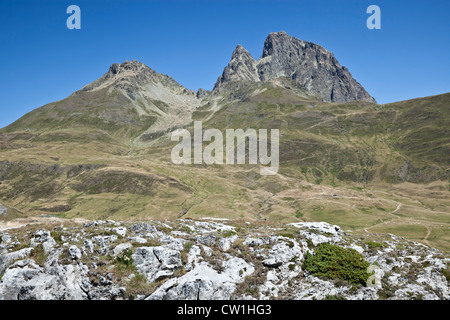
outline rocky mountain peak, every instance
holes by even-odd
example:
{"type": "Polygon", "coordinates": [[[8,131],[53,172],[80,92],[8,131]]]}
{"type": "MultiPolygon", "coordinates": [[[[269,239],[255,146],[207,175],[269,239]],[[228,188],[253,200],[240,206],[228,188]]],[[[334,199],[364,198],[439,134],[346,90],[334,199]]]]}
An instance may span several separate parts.
{"type": "Polygon", "coordinates": [[[109,72],[110,73],[114,75],[124,72],[131,71],[136,73],[146,69],[152,70],[144,64],[135,60],[129,61],[127,60],[121,64],[117,63],[113,63],[110,67],[109,72]]]}
{"type": "MultiPolygon", "coordinates": [[[[288,43],[291,41],[292,37],[291,37],[284,31],[280,31],[282,32],[274,32],[269,34],[266,39],[264,45],[263,52],[261,57],[263,58],[267,56],[271,56],[274,52],[274,50],[283,48],[283,44],[288,43]]],[[[303,41],[299,39],[295,39],[301,42],[303,42],[303,41]]]]}
{"type": "Polygon", "coordinates": [[[198,107],[199,103],[196,92],[188,89],[169,76],[155,71],[143,63],[135,60],[127,61],[120,63],[113,63],[102,77],[78,90],[72,96],[76,97],[81,100],[91,100],[95,97],[102,97],[102,104],[108,104],[108,112],[104,112],[101,117],[111,122],[130,123],[129,109],[134,109],[133,114],[137,115],[138,119],[157,119],[141,134],[150,136],[156,132],[162,132],[173,127],[183,126],[190,121],[193,110],[198,107]]]}
{"type": "Polygon", "coordinates": [[[238,44],[233,52],[232,57],[232,59],[239,59],[240,56],[250,56],[252,60],[253,58],[249,53],[242,45],[238,44]]]}
{"type": "Polygon", "coordinates": [[[127,60],[120,64],[118,63],[113,63],[110,67],[107,73],[100,78],[84,87],[76,93],[88,91],[96,91],[107,88],[109,90],[119,90],[132,100],[135,100],[136,96],[145,93],[150,87],[157,88],[163,88],[175,94],[186,94],[192,96],[196,95],[194,91],[189,90],[167,75],[159,73],[149,67],[143,63],[136,60],[131,61],[127,60]]]}
{"type": "Polygon", "coordinates": [[[269,33],[265,41],[261,57],[256,61],[242,46],[238,45],[232,55],[232,59],[215,85],[215,89],[227,82],[239,80],[262,81],[270,81],[282,77],[288,77],[319,97],[324,101],[329,102],[366,101],[376,102],[367,92],[352,76],[346,67],[341,66],[333,54],[321,46],[314,43],[301,40],[290,36],[285,31],[269,33]]]}
{"type": "Polygon", "coordinates": [[[221,75],[215,85],[214,90],[222,85],[221,84],[233,81],[247,80],[252,81],[259,81],[259,78],[256,67],[256,62],[249,52],[239,44],[233,52],[231,60],[228,65],[224,70],[223,74],[221,75]]]}

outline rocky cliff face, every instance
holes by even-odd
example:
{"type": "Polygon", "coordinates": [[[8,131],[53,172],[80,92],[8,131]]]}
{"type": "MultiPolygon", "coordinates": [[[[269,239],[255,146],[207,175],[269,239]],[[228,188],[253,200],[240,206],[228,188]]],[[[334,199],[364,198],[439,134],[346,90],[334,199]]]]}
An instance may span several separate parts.
{"type": "Polygon", "coordinates": [[[167,222],[123,222],[99,221],[28,227],[0,231],[0,300],[31,299],[216,299],[365,299],[449,299],[448,266],[450,259],[438,250],[391,235],[379,242],[370,241],[366,238],[357,237],[343,231],[339,227],[322,222],[312,223],[298,223],[273,227],[253,225],[245,223],[237,224],[232,221],[196,220],[178,220],[167,222]],[[356,265],[370,265],[369,273],[375,278],[356,285],[341,279],[339,275],[334,278],[318,277],[306,266],[305,261],[318,253],[320,246],[329,243],[361,259],[356,265]]]}
{"type": "Polygon", "coordinates": [[[262,56],[256,61],[242,46],[238,46],[233,53],[232,59],[215,85],[215,89],[219,89],[224,83],[237,80],[254,81],[269,81],[279,78],[286,77],[301,85],[308,90],[314,93],[324,101],[329,102],[366,101],[376,102],[367,92],[352,76],[346,67],[341,66],[333,54],[319,45],[292,37],[283,32],[270,33],[265,41],[262,56]]]}
{"type": "Polygon", "coordinates": [[[230,62],[221,75],[215,85],[215,88],[220,87],[221,84],[232,81],[248,80],[249,81],[259,81],[258,72],[256,66],[256,62],[249,52],[240,45],[238,45],[234,51],[230,62]]]}

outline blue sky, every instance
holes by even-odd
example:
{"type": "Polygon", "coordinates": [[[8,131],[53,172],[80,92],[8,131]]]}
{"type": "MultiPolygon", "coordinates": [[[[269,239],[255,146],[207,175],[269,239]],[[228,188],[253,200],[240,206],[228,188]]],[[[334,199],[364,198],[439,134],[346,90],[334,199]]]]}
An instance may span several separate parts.
{"type": "Polygon", "coordinates": [[[294,1],[276,0],[269,1],[257,0],[224,1],[218,0],[201,1],[139,0],[56,0],[50,1],[0,0],[0,7],[0,128],[11,123],[26,113],[45,104],[62,99],[106,73],[111,63],[137,59],[158,72],[167,74],[189,89],[211,89],[228,62],[236,45],[241,44],[257,59],[261,55],[265,38],[270,32],[285,31],[292,36],[319,44],[335,54],[338,59],[380,104],[448,92],[450,87],[450,24],[448,17],[450,1],[358,0],[298,0],[294,1]],[[381,9],[381,30],[370,30],[366,27],[367,7],[376,3],[381,9]],[[67,7],[73,3],[81,8],[81,30],[67,30],[67,7]]]}

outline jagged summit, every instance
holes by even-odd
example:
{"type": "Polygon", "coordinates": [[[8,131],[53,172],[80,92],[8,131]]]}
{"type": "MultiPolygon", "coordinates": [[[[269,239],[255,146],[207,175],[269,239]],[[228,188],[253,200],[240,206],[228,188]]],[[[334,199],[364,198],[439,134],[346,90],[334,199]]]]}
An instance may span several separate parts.
{"type": "Polygon", "coordinates": [[[257,61],[239,44],[234,51],[230,62],[216,82],[214,89],[218,89],[225,83],[232,81],[246,80],[253,81],[269,81],[282,77],[287,77],[291,79],[317,95],[324,101],[331,102],[364,101],[375,102],[374,98],[370,96],[367,92],[352,76],[346,67],[341,66],[333,54],[321,46],[314,43],[301,40],[290,36],[285,31],[269,33],[265,41],[261,57],[257,61]]]}
{"type": "Polygon", "coordinates": [[[214,89],[215,89],[224,83],[232,81],[246,80],[253,81],[259,81],[259,78],[256,67],[256,62],[249,52],[245,49],[239,44],[233,52],[231,60],[227,67],[226,66],[222,74],[219,78],[215,85],[214,89]]]}
{"type": "Polygon", "coordinates": [[[127,60],[121,64],[117,63],[113,63],[110,68],[109,71],[113,74],[117,74],[121,72],[127,71],[131,71],[138,72],[142,70],[143,69],[149,68],[143,63],[136,60],[132,60],[132,61],[127,60]]]}

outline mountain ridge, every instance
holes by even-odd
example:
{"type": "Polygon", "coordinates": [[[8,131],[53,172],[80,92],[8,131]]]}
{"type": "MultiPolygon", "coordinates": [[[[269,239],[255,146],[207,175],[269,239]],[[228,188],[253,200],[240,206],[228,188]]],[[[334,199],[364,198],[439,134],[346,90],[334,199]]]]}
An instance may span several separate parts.
{"type": "Polygon", "coordinates": [[[155,71],[143,63],[135,60],[112,64],[104,75],[76,91],[66,98],[46,105],[31,112],[1,130],[10,131],[17,127],[29,128],[37,126],[32,115],[41,114],[37,117],[46,117],[48,121],[37,125],[54,129],[58,124],[76,123],[82,125],[88,123],[106,128],[109,132],[116,131],[117,127],[132,126],[129,130],[138,143],[145,137],[158,136],[168,130],[188,125],[192,120],[192,114],[198,109],[204,108],[206,101],[214,105],[215,112],[221,108],[220,103],[226,95],[228,100],[243,98],[235,91],[242,91],[241,81],[248,84],[271,83],[293,91],[297,94],[302,91],[307,95],[315,96],[319,100],[327,102],[360,101],[377,102],[352,78],[346,67],[341,67],[332,54],[319,45],[294,38],[282,32],[268,34],[261,57],[256,61],[246,49],[239,44],[234,51],[230,62],[216,82],[212,91],[200,89],[196,91],[188,89],[169,76],[155,71]],[[236,85],[227,86],[228,82],[236,85]],[[287,54],[293,58],[286,58],[287,54]]]}
{"type": "Polygon", "coordinates": [[[249,52],[240,45],[235,48],[230,62],[216,82],[214,90],[220,89],[223,83],[236,80],[257,81],[268,81],[282,77],[287,77],[298,83],[310,91],[318,95],[324,102],[337,102],[364,101],[376,103],[375,99],[369,95],[365,89],[354,79],[346,67],[341,66],[333,54],[321,46],[314,43],[301,40],[290,36],[285,31],[269,33],[265,41],[261,57],[256,61],[249,52]]]}

